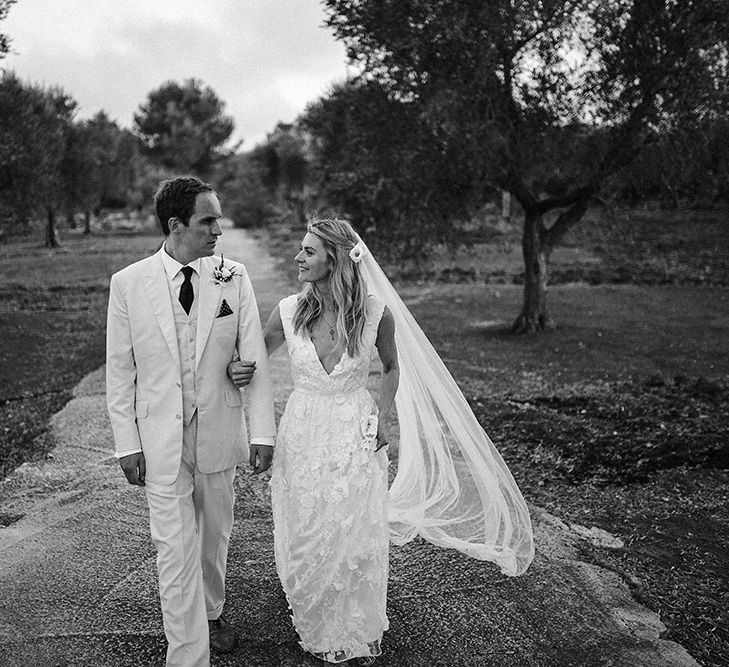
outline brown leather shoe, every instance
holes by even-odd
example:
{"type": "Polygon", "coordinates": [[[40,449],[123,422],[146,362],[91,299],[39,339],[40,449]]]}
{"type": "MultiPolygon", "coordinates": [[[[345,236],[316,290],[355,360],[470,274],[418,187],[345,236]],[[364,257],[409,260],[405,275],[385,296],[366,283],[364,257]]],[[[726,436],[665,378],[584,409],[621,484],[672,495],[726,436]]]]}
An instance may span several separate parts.
{"type": "Polygon", "coordinates": [[[236,637],[234,629],[222,614],[217,620],[208,620],[209,630],[209,636],[210,648],[217,653],[230,653],[236,646],[236,637]]]}

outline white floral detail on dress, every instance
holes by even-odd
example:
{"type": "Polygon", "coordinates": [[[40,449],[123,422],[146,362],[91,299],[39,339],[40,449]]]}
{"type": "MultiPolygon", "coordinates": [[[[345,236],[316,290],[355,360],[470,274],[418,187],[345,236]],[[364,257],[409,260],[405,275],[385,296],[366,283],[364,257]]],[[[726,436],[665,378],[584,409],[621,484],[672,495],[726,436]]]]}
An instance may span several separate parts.
{"type": "Polygon", "coordinates": [[[362,415],[362,435],[361,444],[363,450],[370,451],[374,451],[376,447],[377,433],[378,429],[379,419],[377,414],[372,414],[368,416],[362,415]]]}

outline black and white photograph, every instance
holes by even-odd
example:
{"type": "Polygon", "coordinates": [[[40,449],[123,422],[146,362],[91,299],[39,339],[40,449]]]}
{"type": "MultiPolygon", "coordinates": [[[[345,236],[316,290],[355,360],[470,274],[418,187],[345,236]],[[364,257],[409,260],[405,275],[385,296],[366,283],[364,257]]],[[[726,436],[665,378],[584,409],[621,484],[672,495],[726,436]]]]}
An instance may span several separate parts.
{"type": "Polygon", "coordinates": [[[132,0],[0,0],[0,667],[729,667],[729,2],[722,0],[132,0]]]}

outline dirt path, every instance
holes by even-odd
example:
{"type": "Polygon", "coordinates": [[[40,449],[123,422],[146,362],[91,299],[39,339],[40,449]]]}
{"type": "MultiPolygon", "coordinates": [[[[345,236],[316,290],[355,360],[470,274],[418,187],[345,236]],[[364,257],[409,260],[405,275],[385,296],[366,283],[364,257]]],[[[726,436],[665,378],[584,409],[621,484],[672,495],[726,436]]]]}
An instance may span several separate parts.
{"type": "MultiPolygon", "coordinates": [[[[154,552],[149,538],[143,493],[126,485],[116,463],[105,408],[102,368],[77,385],[73,399],[52,421],[51,430],[56,446],[52,458],[39,464],[25,464],[0,485],[1,511],[23,517],[0,532],[0,666],[135,666],[163,664],[165,646],[157,597],[154,552]]],[[[506,580],[489,566],[421,542],[392,550],[388,611],[391,625],[379,665],[460,665],[513,667],[578,665],[685,666],[697,664],[679,645],[658,639],[663,627],[657,615],[635,603],[620,576],[580,560],[581,546],[588,539],[610,549],[618,545],[613,537],[596,529],[567,525],[543,511],[533,508],[538,555],[526,576],[506,580]]],[[[228,615],[241,630],[242,644],[232,656],[214,659],[213,665],[284,666],[321,664],[301,654],[273,566],[270,508],[267,480],[240,470],[237,479],[236,525],[231,546],[228,579],[228,615]]],[[[245,262],[252,276],[262,314],[267,314],[276,302],[295,288],[276,272],[274,260],[241,230],[225,230],[223,253],[245,262]]],[[[285,358],[278,354],[273,364],[279,410],[288,392],[285,358]]]]}

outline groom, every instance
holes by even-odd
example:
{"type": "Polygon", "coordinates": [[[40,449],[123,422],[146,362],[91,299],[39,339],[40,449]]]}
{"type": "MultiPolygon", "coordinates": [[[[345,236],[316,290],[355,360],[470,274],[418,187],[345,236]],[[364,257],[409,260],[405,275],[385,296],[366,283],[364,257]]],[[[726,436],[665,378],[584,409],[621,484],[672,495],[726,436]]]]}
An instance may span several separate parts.
{"type": "Polygon", "coordinates": [[[271,385],[257,304],[244,266],[212,257],[220,229],[221,207],[212,186],[190,176],[163,181],[155,197],[156,214],[165,235],[164,246],[154,255],[129,266],[111,277],[107,327],[107,400],[118,459],[129,483],[144,487],[149,507],[151,534],[157,550],[159,586],[165,632],[168,642],[167,667],[207,667],[210,649],[226,653],[235,647],[235,633],[223,615],[227,553],[233,520],[235,466],[245,460],[246,440],[242,395],[225,372],[233,356],[252,360],[245,372],[251,438],[249,461],[257,473],[270,466],[275,430],[271,385]]]}

